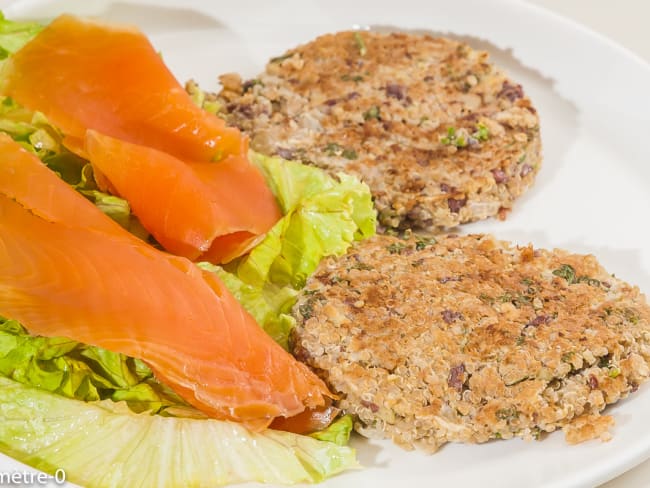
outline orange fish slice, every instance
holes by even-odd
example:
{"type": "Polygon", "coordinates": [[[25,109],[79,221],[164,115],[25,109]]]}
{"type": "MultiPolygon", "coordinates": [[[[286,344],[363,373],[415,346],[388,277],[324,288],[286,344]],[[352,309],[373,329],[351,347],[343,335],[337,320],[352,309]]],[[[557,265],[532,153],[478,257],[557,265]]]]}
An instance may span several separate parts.
{"type": "Polygon", "coordinates": [[[20,202],[26,208],[47,219],[52,218],[51,209],[56,209],[55,221],[73,223],[81,227],[93,228],[106,233],[123,233],[123,229],[111,219],[106,217],[80,194],[70,188],[52,171],[34,155],[15,142],[6,134],[0,132],[0,192],[8,197],[20,202]]]}
{"type": "Polygon", "coordinates": [[[217,263],[228,261],[246,252],[257,240],[259,236],[267,232],[281,216],[276,200],[259,170],[243,156],[229,156],[217,163],[202,163],[188,164],[166,153],[144,146],[132,144],[89,130],[86,135],[84,151],[94,167],[118,194],[129,202],[134,213],[146,229],[170,252],[192,259],[207,259],[217,263]]]}
{"type": "Polygon", "coordinates": [[[168,70],[145,36],[135,29],[115,27],[64,15],[56,19],[30,42],[6,61],[2,69],[3,83],[0,90],[28,108],[43,112],[65,135],[64,142],[72,151],[92,161],[99,187],[127,199],[143,225],[170,252],[192,259],[203,259],[218,263],[227,262],[248,251],[281,217],[280,210],[262,175],[247,159],[247,141],[237,129],[227,128],[223,120],[198,108],[168,70]],[[195,172],[184,167],[184,161],[194,161],[195,172]]]}
{"type": "Polygon", "coordinates": [[[2,69],[3,83],[0,90],[27,108],[40,111],[66,135],[82,140],[88,128],[137,144],[149,146],[169,153],[180,158],[195,161],[208,161],[219,160],[229,155],[245,154],[246,146],[245,140],[237,129],[226,127],[223,120],[197,107],[163,62],[161,57],[142,33],[135,28],[108,25],[63,14],[57,18],[31,41],[6,61],[2,69]]]}
{"type": "Polygon", "coordinates": [[[290,417],[310,408],[322,406],[330,394],[321,380],[269,338],[229,292],[215,274],[204,272],[187,260],[158,251],[128,234],[61,180],[49,178],[41,162],[5,137],[0,144],[0,276],[0,315],[19,320],[34,335],[66,337],[144,360],[161,380],[191,404],[214,417],[244,422],[253,429],[264,428],[277,416],[290,417]],[[38,191],[25,193],[25,182],[36,183],[42,182],[48,196],[40,196],[38,191]],[[70,211],[74,206],[76,213],[71,219],[70,211]]]}

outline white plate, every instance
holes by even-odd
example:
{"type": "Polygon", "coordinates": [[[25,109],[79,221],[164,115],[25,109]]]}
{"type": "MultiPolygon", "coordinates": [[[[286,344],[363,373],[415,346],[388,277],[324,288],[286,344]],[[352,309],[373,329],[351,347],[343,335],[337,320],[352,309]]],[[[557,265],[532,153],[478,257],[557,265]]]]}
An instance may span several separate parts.
{"type": "MultiPolygon", "coordinates": [[[[644,223],[650,213],[650,124],[650,67],[628,52],[582,27],[526,4],[504,0],[420,0],[317,0],[208,2],[199,0],[90,2],[75,0],[47,2],[26,0],[10,3],[6,15],[44,19],[66,11],[134,23],[148,33],[179,80],[195,77],[205,88],[216,89],[216,75],[235,70],[249,77],[262,70],[267,59],[322,33],[355,27],[391,27],[460,37],[475,47],[488,50],[495,61],[521,82],[537,107],[541,117],[545,162],[534,188],[517,203],[507,222],[488,221],[465,228],[474,231],[486,231],[517,242],[595,253],[609,271],[650,291],[650,229],[644,223]]],[[[432,456],[402,451],[387,442],[354,441],[365,470],[343,474],[325,483],[329,487],[437,486],[528,487],[590,487],[606,481],[650,457],[650,383],[608,411],[616,420],[613,440],[607,443],[595,441],[569,447],[559,432],[540,442],[502,441],[479,445],[451,445],[432,456]]],[[[7,458],[0,459],[0,471],[23,469],[20,465],[7,458]]]]}

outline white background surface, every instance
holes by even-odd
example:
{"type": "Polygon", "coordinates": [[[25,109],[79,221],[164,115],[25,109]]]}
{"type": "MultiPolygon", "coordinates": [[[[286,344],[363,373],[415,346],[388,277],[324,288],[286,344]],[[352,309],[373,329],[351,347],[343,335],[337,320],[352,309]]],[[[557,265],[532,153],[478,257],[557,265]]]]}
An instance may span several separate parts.
{"type": "Polygon", "coordinates": [[[650,1],[646,0],[528,0],[526,1],[546,8],[582,24],[612,39],[650,62],[650,30],[648,25],[650,21],[650,1]]]}
{"type": "MultiPolygon", "coordinates": [[[[582,24],[610,38],[641,57],[650,64],[650,29],[648,25],[650,18],[650,1],[644,0],[528,0],[526,1],[546,8],[582,24]]],[[[613,480],[603,485],[602,488],[645,488],[650,487],[650,460],[613,480]]]]}
{"type": "MultiPolygon", "coordinates": [[[[645,59],[647,63],[650,62],[650,32],[646,24],[650,18],[650,0],[620,0],[615,2],[610,0],[526,0],[532,3],[548,8],[579,22],[608,37],[618,42],[645,59]]],[[[522,213],[519,213],[519,221],[513,214],[513,218],[509,219],[508,227],[504,225],[500,227],[503,229],[503,238],[509,237],[506,233],[508,228],[515,228],[522,219],[525,220],[529,218],[534,221],[539,221],[540,228],[544,228],[543,220],[542,206],[534,205],[534,201],[544,198],[546,202],[548,197],[543,195],[545,187],[548,190],[557,190],[565,187],[556,185],[551,186],[555,179],[549,167],[546,173],[547,181],[541,181],[537,188],[537,193],[532,193],[527,202],[526,206],[522,205],[522,213]],[[522,218],[525,214],[526,218],[522,218]]],[[[550,135],[549,140],[559,140],[564,143],[563,137],[567,137],[575,132],[575,124],[580,122],[571,117],[572,113],[569,106],[554,99],[540,100],[542,108],[550,114],[554,113],[556,114],[570,115],[567,118],[556,120],[557,123],[548,125],[545,128],[550,135]]],[[[645,488],[650,487],[650,462],[646,462],[642,466],[631,471],[620,477],[616,480],[604,485],[603,488],[645,488]]],[[[621,237],[614,243],[616,249],[624,249],[630,247],[637,247],[641,241],[633,238],[634,242],[631,242],[629,247],[624,240],[626,239],[625,234],[626,227],[625,223],[619,220],[610,222],[619,225],[612,228],[613,233],[621,237]]],[[[570,156],[576,156],[575,162],[580,163],[585,163],[585,155],[593,156],[596,160],[599,156],[604,158],[604,155],[595,150],[609,147],[607,146],[594,146],[593,152],[585,151],[589,146],[585,143],[584,145],[576,144],[570,156]]],[[[573,211],[569,210],[563,217],[568,223],[574,217],[580,216],[587,223],[602,223],[602,216],[597,220],[591,219],[592,215],[585,214],[584,209],[579,205],[583,202],[573,202],[576,204],[573,211]]],[[[555,438],[545,443],[544,447],[550,449],[557,449],[558,455],[562,456],[560,452],[562,448],[559,437],[555,435],[555,438]],[[554,444],[555,440],[559,441],[554,444]]],[[[641,399],[637,398],[635,403],[627,403],[622,409],[616,409],[623,425],[627,418],[625,412],[631,407],[633,408],[641,399]]],[[[78,8],[86,7],[91,10],[91,5],[96,5],[104,2],[90,2],[86,0],[62,2],[67,4],[75,3],[78,8]]],[[[275,32],[277,39],[267,38],[270,43],[277,43],[279,46],[284,44],[283,36],[286,34],[281,32],[275,32]]],[[[581,167],[575,166],[576,167],[566,168],[564,173],[560,176],[574,176],[579,177],[580,173],[573,174],[581,167]]],[[[573,240],[574,244],[581,241],[582,236],[577,234],[570,239],[565,236],[565,240],[573,240]]],[[[601,235],[595,229],[595,233],[592,237],[596,243],[600,238],[605,239],[605,234],[601,235]]],[[[610,259],[614,262],[613,254],[605,256],[603,248],[598,250],[602,254],[605,261],[610,259]]],[[[560,89],[574,92],[573,87],[568,84],[559,86],[560,89]]],[[[609,166],[602,168],[599,174],[604,177],[611,176],[604,169],[610,170],[609,166]]],[[[460,8],[457,3],[451,2],[448,9],[455,11],[460,8]]],[[[222,0],[212,0],[214,5],[228,5],[222,0]]],[[[603,74],[610,70],[615,69],[611,65],[603,66],[603,74]]],[[[595,449],[595,444],[589,444],[580,448],[586,450],[591,449],[595,449]]],[[[243,52],[241,49],[232,53],[241,57],[245,54],[253,54],[243,52]]],[[[188,66],[188,75],[192,74],[193,70],[197,70],[196,65],[188,66]]],[[[228,12],[242,10],[235,5],[231,5],[228,12]]],[[[646,135],[650,127],[645,128],[639,127],[640,133],[646,135]]],[[[627,177],[620,176],[621,180],[627,183],[633,183],[633,181],[627,177]]],[[[0,0],[0,7],[14,2],[4,0],[0,0]]],[[[498,465],[500,456],[492,458],[493,465],[498,465]]],[[[514,465],[518,464],[516,454],[511,452],[514,465]]],[[[589,126],[587,129],[595,134],[598,127],[589,126]]],[[[561,156],[561,153],[554,152],[549,149],[550,156],[556,155],[561,156]]],[[[477,25],[477,32],[482,31],[486,26],[477,25]]],[[[533,91],[542,89],[533,84],[530,89],[533,91]]],[[[637,195],[645,201],[646,197],[641,193],[636,194],[632,193],[632,195],[637,195]]],[[[504,449],[509,449],[516,444],[503,445],[504,449]]],[[[330,4],[327,4],[328,8],[323,10],[322,13],[329,13],[330,4]]],[[[558,459],[558,464],[554,465],[557,469],[562,463],[562,459],[558,459]]],[[[594,108],[595,113],[601,104],[601,103],[596,103],[594,108]]],[[[260,53],[253,53],[263,59],[267,58],[260,53]]],[[[481,451],[487,453],[490,447],[486,446],[481,451]]],[[[599,53],[585,53],[585,55],[597,56],[599,53]]],[[[484,481],[489,484],[495,481],[489,478],[484,481]]],[[[268,7],[272,3],[267,0],[263,3],[268,7]]],[[[438,18],[444,17],[444,12],[439,12],[438,18]]],[[[228,64],[232,60],[222,60],[224,64],[228,64]]],[[[576,179],[571,180],[567,178],[561,181],[579,181],[576,179]]],[[[557,236],[548,235],[548,239],[557,238],[557,236]]],[[[171,58],[171,52],[165,48],[164,52],[169,53],[171,58]]],[[[564,241],[558,239],[557,242],[563,245],[564,241]]],[[[317,3],[322,3],[305,1],[306,4],[317,3]]],[[[148,19],[144,18],[142,22],[146,24],[148,19]]],[[[646,290],[650,290],[648,286],[643,286],[646,290]]],[[[516,469],[518,466],[511,466],[511,469],[516,469]]],[[[468,485],[456,485],[462,488],[468,485]]],[[[22,3],[33,3],[29,0],[22,3]]],[[[638,143],[645,143],[641,140],[637,140],[638,143]]],[[[642,188],[639,181],[639,192],[642,188]]],[[[646,285],[649,283],[646,282],[638,284],[646,285]]],[[[448,20],[453,23],[454,19],[452,18],[448,20]]],[[[251,64],[251,69],[257,65],[251,64]]],[[[617,154],[613,153],[612,160],[617,154]]],[[[487,457],[488,465],[491,460],[487,457]]],[[[507,473],[500,472],[500,476],[507,473]]],[[[584,243],[593,245],[593,243],[586,242],[584,243]]],[[[327,2],[322,2],[323,7],[327,2]]],[[[614,239],[611,235],[607,238],[614,239]]],[[[181,25],[183,19],[179,19],[181,25]]],[[[648,93],[650,93],[650,87],[648,87],[648,93]]],[[[639,118],[639,121],[644,120],[648,120],[639,118]]],[[[590,140],[591,144],[596,141],[590,140]]],[[[471,4],[476,2],[465,2],[471,4]]],[[[200,3],[195,1],[190,3],[200,3]]],[[[233,57],[233,61],[238,61],[233,57]]],[[[540,66],[545,63],[540,62],[540,66]]],[[[630,274],[634,271],[630,269],[630,274]]],[[[609,447],[614,447],[611,443],[609,447]]],[[[594,466],[595,470],[599,467],[594,466]]],[[[590,207],[588,210],[594,210],[590,207]]],[[[260,19],[260,23],[264,19],[260,19]]],[[[552,156],[549,160],[553,160],[552,156]]],[[[634,178],[630,174],[630,178],[634,178]]],[[[608,230],[608,234],[612,234],[608,230]]],[[[506,477],[503,481],[507,481],[506,477]]],[[[206,4],[211,3],[206,1],[206,4]]],[[[623,271],[628,271],[623,268],[623,271]]],[[[441,483],[441,486],[446,483],[441,483]]],[[[572,229],[568,227],[565,229],[572,229]]]]}

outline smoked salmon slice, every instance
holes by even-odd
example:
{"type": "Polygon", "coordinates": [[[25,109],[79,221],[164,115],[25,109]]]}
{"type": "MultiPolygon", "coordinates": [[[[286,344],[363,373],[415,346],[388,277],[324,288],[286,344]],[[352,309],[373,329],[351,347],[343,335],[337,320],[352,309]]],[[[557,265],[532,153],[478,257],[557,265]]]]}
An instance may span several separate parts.
{"type": "Polygon", "coordinates": [[[5,62],[2,68],[3,85],[1,91],[29,109],[40,111],[67,136],[83,139],[87,128],[136,144],[152,147],[186,160],[208,162],[222,159],[229,155],[246,154],[246,141],[237,129],[227,127],[222,119],[199,108],[176,80],[144,34],[134,28],[126,28],[78,18],[71,15],[62,15],[55,19],[34,38],[5,62]]]}
{"type": "Polygon", "coordinates": [[[261,173],[247,158],[247,139],[236,129],[226,127],[223,120],[198,108],[166,67],[145,36],[135,29],[115,27],[64,15],[56,19],[31,41],[6,61],[2,68],[2,92],[30,109],[40,111],[63,132],[66,147],[92,162],[99,187],[126,199],[143,225],[166,250],[192,260],[203,259],[217,264],[227,262],[247,252],[282,216],[274,196],[261,173]]]}
{"type": "Polygon", "coordinates": [[[85,138],[85,152],[93,166],[119,195],[129,201],[133,212],[164,248],[173,253],[193,260],[202,259],[219,263],[228,261],[246,252],[259,236],[267,232],[282,216],[276,200],[259,170],[244,156],[232,155],[217,163],[201,163],[187,164],[171,155],[149,147],[129,143],[89,130],[85,138]]]}
{"type": "Polygon", "coordinates": [[[15,142],[9,135],[0,132],[0,192],[8,197],[17,201],[33,212],[45,218],[55,218],[56,221],[74,223],[81,227],[93,228],[106,233],[123,233],[119,225],[109,218],[98,218],[104,216],[93,204],[89,205],[85,197],[70,188],[52,171],[34,155],[15,142]],[[54,209],[57,215],[51,214],[54,209]]]}
{"type": "Polygon", "coordinates": [[[34,335],[62,336],[141,359],[151,367],[158,379],[173,389],[189,403],[213,417],[243,422],[253,429],[265,428],[276,416],[291,417],[309,409],[325,405],[325,399],[331,396],[323,382],[271,339],[233,297],[216,275],[203,271],[187,259],[159,251],[130,235],[53,174],[34,156],[3,135],[0,145],[0,315],[18,320],[34,335]],[[27,192],[27,183],[39,185],[27,192]]]}
{"type": "Polygon", "coordinates": [[[217,263],[227,262],[247,252],[282,216],[274,196],[260,172],[247,158],[248,142],[237,129],[226,127],[223,120],[198,108],[164,64],[145,36],[136,29],[109,26],[63,14],[3,64],[0,90],[28,108],[42,112],[65,135],[64,142],[73,151],[92,162],[99,186],[126,199],[146,229],[169,251],[192,260],[201,259],[217,263]]]}

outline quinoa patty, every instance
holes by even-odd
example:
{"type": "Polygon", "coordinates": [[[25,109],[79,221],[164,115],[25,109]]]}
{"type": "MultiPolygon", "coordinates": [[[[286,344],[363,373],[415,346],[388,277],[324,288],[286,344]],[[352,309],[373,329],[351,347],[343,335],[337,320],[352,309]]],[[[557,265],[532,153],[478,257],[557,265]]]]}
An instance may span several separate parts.
{"type": "Polygon", "coordinates": [[[433,230],[498,215],[504,217],[516,198],[532,184],[541,162],[541,147],[538,116],[521,87],[488,61],[488,54],[452,40],[400,33],[343,32],[322,36],[269,62],[264,73],[244,83],[238,75],[221,76],[223,87],[219,97],[223,117],[251,135],[251,146],[258,151],[319,166],[334,174],[341,171],[355,174],[368,184],[373,194],[381,225],[390,228],[416,228],[433,230]]]}
{"type": "Polygon", "coordinates": [[[418,447],[432,452],[446,442],[483,442],[514,437],[538,438],[541,433],[563,428],[570,443],[602,435],[613,419],[599,414],[608,405],[632,393],[650,374],[650,309],[639,289],[609,275],[593,257],[510,245],[483,234],[460,237],[440,237],[437,243],[426,239],[377,236],[356,245],[342,259],[327,258],[309,280],[294,309],[298,324],[291,338],[295,355],[316,370],[341,397],[339,407],[357,417],[355,428],[364,436],[389,438],[404,447],[418,447]]]}

